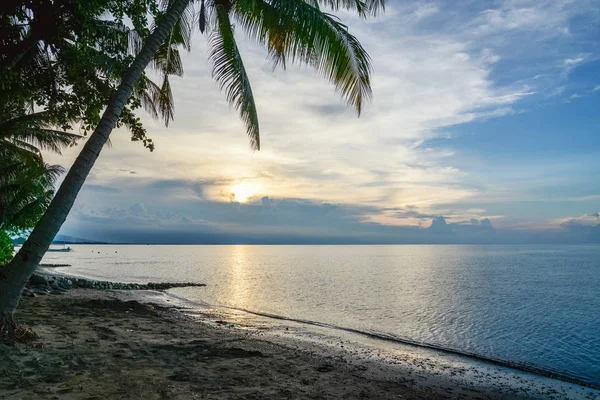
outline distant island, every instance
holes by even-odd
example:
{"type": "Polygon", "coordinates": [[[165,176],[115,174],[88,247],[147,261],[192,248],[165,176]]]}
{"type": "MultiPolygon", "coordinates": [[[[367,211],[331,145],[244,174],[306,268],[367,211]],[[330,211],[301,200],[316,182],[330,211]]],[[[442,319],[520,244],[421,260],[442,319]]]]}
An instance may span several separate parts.
{"type": "MultiPolygon", "coordinates": [[[[65,245],[70,244],[112,244],[114,243],[95,241],[88,239],[58,234],[51,243],[53,244],[65,245]]],[[[13,245],[21,245],[25,242],[26,238],[22,237],[17,238],[13,239],[13,245]]]]}

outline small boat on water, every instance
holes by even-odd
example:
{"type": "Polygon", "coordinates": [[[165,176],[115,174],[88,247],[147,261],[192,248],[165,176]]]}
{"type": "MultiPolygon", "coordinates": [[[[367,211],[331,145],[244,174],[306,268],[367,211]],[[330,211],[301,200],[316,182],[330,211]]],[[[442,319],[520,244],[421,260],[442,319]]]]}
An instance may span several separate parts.
{"type": "Polygon", "coordinates": [[[70,247],[64,247],[62,248],[50,248],[49,247],[48,252],[70,252],[74,250],[70,247]]]}

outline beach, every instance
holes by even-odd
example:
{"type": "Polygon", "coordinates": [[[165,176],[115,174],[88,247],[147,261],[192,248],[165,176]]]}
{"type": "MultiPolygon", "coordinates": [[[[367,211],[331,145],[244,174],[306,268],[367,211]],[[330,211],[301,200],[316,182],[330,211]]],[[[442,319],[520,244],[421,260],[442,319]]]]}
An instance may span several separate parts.
{"type": "Polygon", "coordinates": [[[596,391],[562,382],[546,379],[540,386],[526,382],[522,375],[513,372],[515,383],[503,383],[493,377],[495,384],[481,385],[486,379],[471,379],[472,371],[453,371],[441,375],[431,363],[416,360],[400,365],[396,363],[380,363],[354,357],[352,352],[289,340],[277,340],[241,327],[208,311],[190,313],[176,305],[169,305],[168,297],[161,292],[84,289],[72,289],[61,294],[23,298],[16,317],[23,326],[31,327],[40,338],[25,344],[0,344],[0,399],[51,399],[331,399],[364,398],[387,399],[429,399],[434,398],[461,399],[548,398],[598,398],[596,391]]]}
{"type": "Polygon", "coordinates": [[[129,299],[133,293],[75,289],[62,296],[41,296],[24,299],[17,317],[22,324],[32,327],[41,338],[27,345],[2,345],[0,384],[0,398],[43,399],[118,399],[178,399],[211,398],[217,399],[288,398],[404,398],[409,399],[426,398],[425,394],[398,382],[376,381],[366,376],[360,369],[349,367],[333,359],[310,356],[305,353],[251,338],[226,326],[214,327],[194,322],[172,309],[146,305],[129,299]]]}

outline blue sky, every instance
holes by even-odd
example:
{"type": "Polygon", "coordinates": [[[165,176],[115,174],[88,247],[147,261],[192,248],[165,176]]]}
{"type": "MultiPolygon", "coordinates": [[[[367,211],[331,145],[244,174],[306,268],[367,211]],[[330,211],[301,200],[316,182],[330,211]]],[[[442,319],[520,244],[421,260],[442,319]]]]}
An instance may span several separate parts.
{"type": "MultiPolygon", "coordinates": [[[[251,152],[241,123],[211,79],[205,37],[195,36],[192,52],[184,57],[185,77],[172,81],[176,106],[175,122],[167,129],[148,118],[144,119],[158,149],[152,154],[129,140],[127,131],[116,131],[111,139],[114,147],[105,149],[61,233],[109,241],[141,242],[356,243],[457,243],[556,242],[583,243],[600,241],[600,113],[600,0],[505,0],[497,1],[390,1],[384,17],[365,21],[346,12],[338,13],[372,56],[374,99],[358,120],[323,78],[309,69],[295,66],[273,71],[264,51],[239,33],[238,38],[255,93],[261,126],[262,151],[251,152]]],[[[50,161],[68,165],[76,155],[77,147],[50,161]]]]}

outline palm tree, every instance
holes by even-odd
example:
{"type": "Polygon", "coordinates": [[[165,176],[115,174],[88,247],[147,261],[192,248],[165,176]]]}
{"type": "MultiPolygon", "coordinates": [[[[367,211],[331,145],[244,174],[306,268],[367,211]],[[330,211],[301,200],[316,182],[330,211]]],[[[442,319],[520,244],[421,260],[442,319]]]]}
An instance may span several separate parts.
{"type": "MultiPolygon", "coordinates": [[[[252,148],[260,150],[259,124],[252,91],[234,36],[234,29],[231,20],[235,19],[251,38],[266,46],[275,63],[285,64],[289,61],[299,61],[312,66],[332,82],[336,89],[359,114],[365,101],[371,97],[370,78],[370,59],[358,41],[336,17],[319,10],[322,4],[336,10],[342,8],[357,11],[361,16],[374,15],[383,9],[385,0],[200,0],[200,8],[196,18],[200,30],[209,34],[210,54],[213,65],[213,76],[225,92],[228,100],[239,112],[246,126],[252,148]]],[[[98,125],[78,156],[46,212],[12,261],[1,270],[0,279],[0,334],[9,334],[16,329],[13,313],[18,304],[23,287],[46,251],[65,220],[79,192],[101,151],[144,70],[164,43],[173,36],[176,25],[184,27],[182,16],[193,14],[191,0],[172,0],[164,14],[157,21],[156,27],[124,75],[118,88],[107,107],[98,125]]]]}
{"type": "Polygon", "coordinates": [[[9,152],[22,157],[20,158],[42,158],[42,150],[55,152],[60,154],[62,148],[74,145],[81,136],[74,134],[54,129],[51,115],[48,111],[25,114],[26,110],[21,111],[19,116],[12,117],[9,111],[5,110],[5,107],[0,107],[0,149],[4,152],[9,152]]]}
{"type": "Polygon", "coordinates": [[[9,234],[22,233],[34,227],[48,206],[54,194],[54,185],[59,176],[65,171],[59,166],[46,164],[37,153],[31,154],[27,152],[15,152],[13,148],[1,149],[0,154],[0,266],[12,258],[13,249],[9,234]]]}
{"type": "Polygon", "coordinates": [[[62,167],[55,165],[50,165],[37,158],[29,158],[23,159],[20,155],[9,152],[0,152],[0,231],[19,231],[32,228],[43,214],[52,199],[54,192],[54,184],[60,175],[64,171],[62,167]]]}

